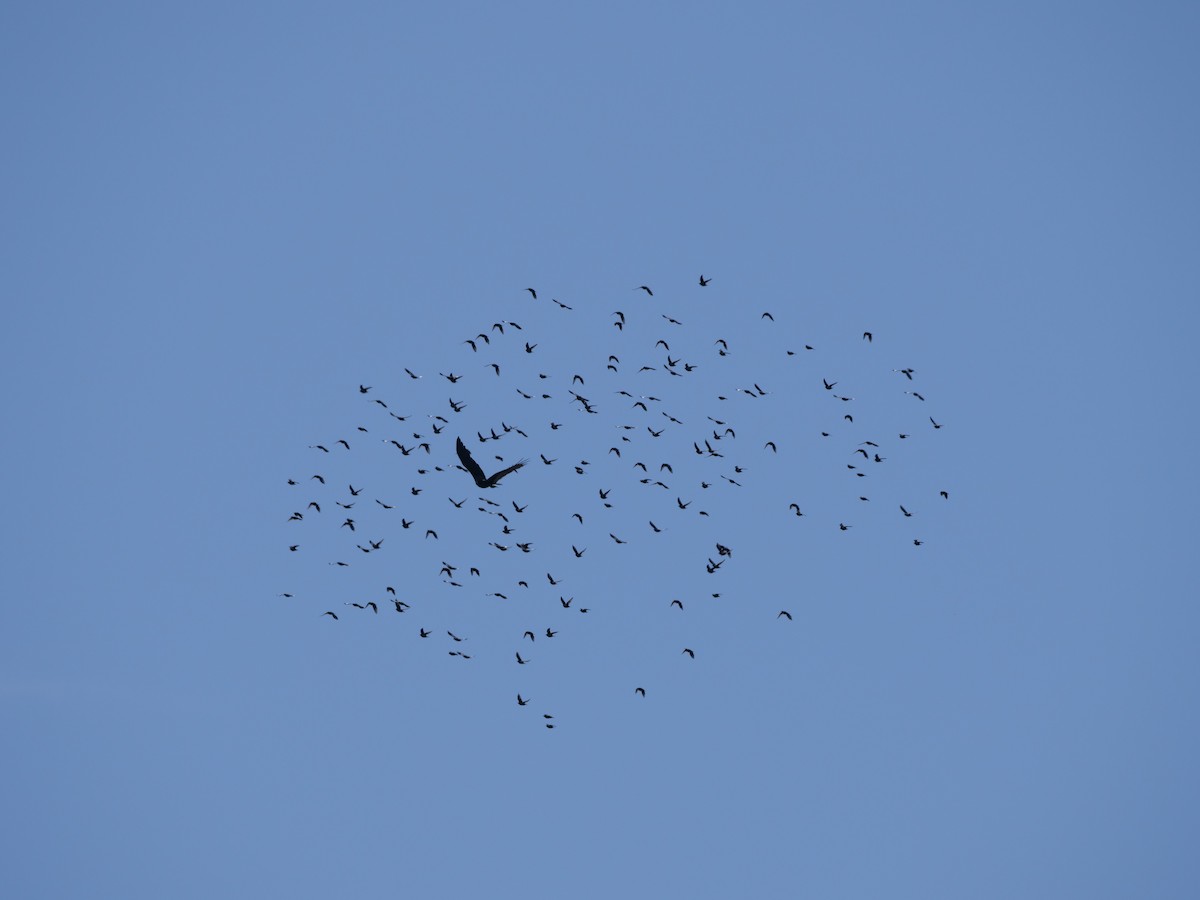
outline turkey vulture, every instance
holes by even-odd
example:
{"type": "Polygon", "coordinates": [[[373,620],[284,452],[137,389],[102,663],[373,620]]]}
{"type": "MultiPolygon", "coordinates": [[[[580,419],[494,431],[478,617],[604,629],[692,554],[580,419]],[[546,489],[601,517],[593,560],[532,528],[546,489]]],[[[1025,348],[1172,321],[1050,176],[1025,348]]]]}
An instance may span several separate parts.
{"type": "Polygon", "coordinates": [[[503,477],[523,467],[527,461],[523,460],[488,477],[477,463],[471,456],[467,448],[460,439],[456,438],[456,450],[458,457],[465,468],[472,476],[477,486],[481,488],[494,488],[503,477]]]}

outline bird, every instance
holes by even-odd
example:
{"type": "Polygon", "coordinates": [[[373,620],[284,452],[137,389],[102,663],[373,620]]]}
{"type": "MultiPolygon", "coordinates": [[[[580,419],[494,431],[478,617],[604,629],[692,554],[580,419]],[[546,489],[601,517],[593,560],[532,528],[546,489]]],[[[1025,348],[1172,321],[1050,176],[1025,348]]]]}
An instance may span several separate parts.
{"type": "Polygon", "coordinates": [[[694,651],[689,648],[685,648],[682,650],[682,654],[687,654],[690,658],[694,659],[695,655],[694,651]]]}
{"type": "Polygon", "coordinates": [[[645,689],[641,687],[637,687],[635,690],[635,694],[638,694],[644,698],[646,695],[645,689]]]}
{"type": "Polygon", "coordinates": [[[837,382],[829,382],[823,378],[822,381],[824,386],[826,390],[832,390],[833,387],[836,386],[837,382]]]}
{"type": "Polygon", "coordinates": [[[519,692],[517,695],[517,701],[519,706],[526,706],[530,702],[529,699],[523,699],[519,692]]]}
{"type": "Polygon", "coordinates": [[[863,334],[863,338],[869,342],[873,342],[873,334],[866,330],[863,334]]]}
{"type": "Polygon", "coordinates": [[[321,614],[323,616],[329,616],[336,621],[338,617],[333,611],[327,611],[321,614]]]}
{"type": "Polygon", "coordinates": [[[938,423],[931,417],[930,416],[930,420],[933,425],[934,429],[939,429],[943,426],[942,425],[938,423]]]}
{"type": "Polygon", "coordinates": [[[699,285],[703,287],[708,285],[712,279],[710,278],[706,279],[702,274],[699,277],[699,285]]]}
{"type": "Polygon", "coordinates": [[[503,477],[521,468],[526,464],[527,460],[523,460],[490,476],[485,476],[483,470],[471,456],[468,449],[459,436],[456,440],[456,452],[464,467],[473,478],[477,486],[481,488],[494,488],[503,477]]]}
{"type": "Polygon", "coordinates": [[[797,517],[803,516],[798,504],[793,502],[788,506],[789,510],[794,510],[797,517]]]}
{"type": "Polygon", "coordinates": [[[948,492],[944,490],[940,491],[939,492],[940,496],[945,499],[948,499],[948,492]]]}
{"type": "Polygon", "coordinates": [[[681,610],[684,608],[682,602],[677,599],[673,599],[670,604],[670,606],[677,606],[681,610]]]}
{"type": "Polygon", "coordinates": [[[790,621],[794,620],[792,616],[787,610],[782,610],[777,614],[777,619],[781,617],[786,617],[790,621]]]}
{"type": "Polygon", "coordinates": [[[649,296],[653,296],[653,291],[649,287],[645,285],[641,285],[638,289],[644,290],[649,296]]]}
{"type": "Polygon", "coordinates": [[[913,515],[902,505],[900,505],[900,509],[902,513],[903,513],[905,517],[910,517],[913,515]]]}
{"type": "Polygon", "coordinates": [[[533,299],[537,299],[537,294],[534,288],[527,288],[524,290],[527,290],[531,295],[533,299]]]}
{"type": "Polygon", "coordinates": [[[516,661],[521,665],[525,665],[529,660],[524,659],[519,652],[515,652],[516,661]]]}

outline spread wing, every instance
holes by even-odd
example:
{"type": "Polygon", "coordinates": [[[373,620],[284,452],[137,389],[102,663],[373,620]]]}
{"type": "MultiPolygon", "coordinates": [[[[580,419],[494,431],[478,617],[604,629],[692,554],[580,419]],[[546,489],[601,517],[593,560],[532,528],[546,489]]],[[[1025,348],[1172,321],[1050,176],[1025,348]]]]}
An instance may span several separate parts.
{"type": "Polygon", "coordinates": [[[521,460],[515,464],[492,475],[482,486],[490,486],[494,487],[505,476],[521,468],[526,464],[527,460],[521,460]]]}
{"type": "Polygon", "coordinates": [[[467,448],[463,443],[460,438],[456,438],[456,450],[458,457],[463,465],[473,478],[478,487],[488,487],[489,483],[482,469],[471,456],[467,448]]]}

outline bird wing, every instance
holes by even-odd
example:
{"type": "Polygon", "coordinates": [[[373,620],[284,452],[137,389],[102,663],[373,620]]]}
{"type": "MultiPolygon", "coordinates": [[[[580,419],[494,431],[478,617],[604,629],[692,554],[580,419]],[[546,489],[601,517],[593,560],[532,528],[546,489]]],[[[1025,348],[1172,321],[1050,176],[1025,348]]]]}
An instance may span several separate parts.
{"type": "Polygon", "coordinates": [[[459,436],[456,440],[456,450],[458,457],[466,470],[470,473],[478,487],[489,487],[489,482],[482,469],[471,456],[467,448],[459,436]]]}
{"type": "MultiPolygon", "coordinates": [[[[521,460],[515,464],[494,474],[479,486],[485,487],[490,486],[494,487],[503,477],[521,468],[526,464],[527,460],[521,460]]],[[[474,468],[478,469],[478,465],[474,468]]],[[[482,475],[482,470],[479,474],[482,475]]]]}

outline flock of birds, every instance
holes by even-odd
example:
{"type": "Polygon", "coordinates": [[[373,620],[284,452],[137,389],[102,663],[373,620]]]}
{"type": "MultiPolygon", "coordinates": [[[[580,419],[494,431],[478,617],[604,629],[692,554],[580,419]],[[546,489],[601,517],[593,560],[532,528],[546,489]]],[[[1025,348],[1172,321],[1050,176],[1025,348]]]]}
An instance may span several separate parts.
{"type": "MultiPolygon", "coordinates": [[[[842,474],[851,504],[824,525],[844,534],[856,526],[854,511],[871,502],[870,478],[888,470],[888,459],[944,425],[926,413],[911,365],[889,370],[904,404],[901,429],[885,434],[868,428],[837,370],[824,372],[810,387],[828,409],[816,422],[749,442],[745,434],[760,427],[764,417],[750,405],[781,397],[790,405],[804,373],[796,357],[822,358],[813,343],[775,343],[790,383],[769,390],[751,378],[739,380],[738,357],[760,365],[771,346],[734,347],[723,336],[688,330],[681,309],[665,312],[650,286],[640,285],[636,299],[613,311],[602,351],[595,341],[554,354],[543,345],[563,329],[536,331],[554,315],[579,315],[575,306],[528,289],[526,323],[498,317],[462,339],[454,365],[446,373],[409,370],[386,390],[359,383],[354,431],[309,445],[312,465],[286,479],[296,501],[285,519],[287,552],[342,572],[367,568],[372,585],[346,575],[337,588],[347,599],[315,615],[339,623],[344,615],[403,614],[403,621],[441,618],[441,628],[420,620],[410,626],[415,640],[442,643],[446,656],[464,663],[497,649],[466,637],[477,609],[439,601],[469,594],[506,607],[515,625],[509,638],[516,707],[531,704],[523,676],[541,644],[580,632],[572,615],[587,614],[607,591],[612,574],[661,561],[655,542],[674,531],[674,546],[708,576],[723,576],[733,557],[739,520],[720,521],[709,511],[729,508],[717,495],[743,490],[761,470],[771,479],[765,513],[791,519],[809,518],[801,497],[778,496],[780,461],[796,455],[800,436],[843,446],[842,474]],[[378,572],[380,556],[422,573],[399,588],[378,572]],[[714,395],[692,387],[702,371],[719,367],[714,395]],[[582,582],[571,569],[601,555],[602,570],[586,569],[582,582]],[[538,509],[524,496],[536,486],[538,509]],[[435,404],[418,415],[412,409],[419,403],[435,404]],[[499,453],[515,445],[526,453],[499,453]]],[[[919,495],[896,505],[893,516],[906,525],[926,498],[919,495]]],[[[671,614],[686,615],[682,598],[662,599],[671,614]]],[[[695,646],[675,644],[676,658],[696,660],[695,646]]],[[[776,329],[772,312],[762,311],[754,328],[776,329]]],[[[647,697],[647,684],[629,683],[624,689],[638,699],[647,697]]],[[[780,627],[794,620],[792,610],[771,610],[780,627]]],[[[866,330],[854,341],[869,353],[875,334],[866,330]]],[[[541,725],[554,730],[555,714],[543,711],[541,725]]],[[[904,539],[920,549],[923,537],[910,532],[904,539]]],[[[770,421],[789,421],[786,410],[776,410],[770,421]]],[[[939,503],[950,499],[945,487],[935,492],[939,503]]],[[[711,589],[711,600],[730,592],[711,589]]]]}

